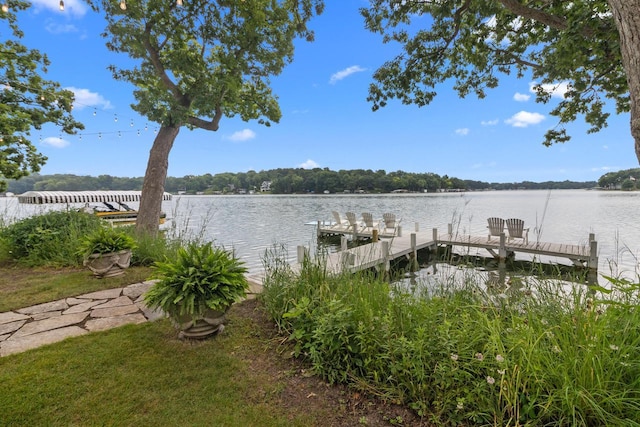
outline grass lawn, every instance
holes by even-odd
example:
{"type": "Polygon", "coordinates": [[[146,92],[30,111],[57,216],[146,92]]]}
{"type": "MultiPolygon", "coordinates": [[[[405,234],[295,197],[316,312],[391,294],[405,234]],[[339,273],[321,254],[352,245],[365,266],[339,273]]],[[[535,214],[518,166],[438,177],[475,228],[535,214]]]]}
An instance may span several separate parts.
{"type": "MultiPolygon", "coordinates": [[[[308,372],[304,365],[288,357],[289,351],[262,310],[259,301],[251,300],[234,306],[228,314],[229,321],[223,335],[201,342],[179,341],[175,330],[167,320],[126,326],[106,331],[93,333],[22,353],[0,358],[0,424],[10,426],[86,426],[101,425],[136,426],[358,426],[388,426],[404,419],[404,425],[427,425],[413,417],[407,409],[380,402],[343,387],[330,386],[308,372]]],[[[146,279],[150,269],[129,270],[122,279],[99,280],[92,278],[86,270],[30,270],[2,267],[0,273],[13,278],[0,284],[0,312],[100,289],[123,286],[146,279]]]]}

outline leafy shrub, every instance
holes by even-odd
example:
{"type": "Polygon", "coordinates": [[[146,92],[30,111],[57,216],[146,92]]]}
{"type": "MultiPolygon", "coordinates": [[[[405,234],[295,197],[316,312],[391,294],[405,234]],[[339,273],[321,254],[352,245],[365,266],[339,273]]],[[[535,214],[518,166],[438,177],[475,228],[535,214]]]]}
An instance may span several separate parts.
{"type": "Polygon", "coordinates": [[[188,315],[196,318],[203,315],[207,309],[222,311],[246,295],[248,283],[244,275],[247,270],[244,266],[242,261],[236,258],[231,252],[218,247],[213,247],[211,243],[200,244],[196,243],[190,243],[178,249],[176,258],[154,263],[153,267],[155,271],[154,276],[160,280],[145,294],[145,303],[152,308],[160,308],[171,316],[179,316],[188,315]]]}
{"type": "Polygon", "coordinates": [[[608,278],[611,287],[568,286],[566,282],[549,280],[518,282],[504,294],[488,289],[480,277],[455,286],[428,285],[429,289],[407,289],[369,276],[351,275],[332,276],[318,273],[322,268],[304,262],[300,274],[279,267],[267,270],[262,298],[268,312],[293,343],[295,355],[305,357],[317,373],[332,382],[342,382],[407,405],[440,425],[531,425],[566,426],[611,425],[640,426],[640,328],[640,284],[608,278]]]}
{"type": "Polygon", "coordinates": [[[133,250],[136,246],[136,242],[134,238],[128,234],[125,230],[104,225],[90,234],[81,239],[79,250],[81,254],[85,258],[92,254],[104,254],[117,252],[125,250],[133,250]]]}
{"type": "Polygon", "coordinates": [[[92,215],[71,210],[65,211],[54,211],[24,219],[11,224],[0,230],[0,240],[4,240],[11,258],[27,265],[34,266],[78,266],[82,264],[82,258],[79,252],[81,238],[104,226],[102,220],[92,215]]]}

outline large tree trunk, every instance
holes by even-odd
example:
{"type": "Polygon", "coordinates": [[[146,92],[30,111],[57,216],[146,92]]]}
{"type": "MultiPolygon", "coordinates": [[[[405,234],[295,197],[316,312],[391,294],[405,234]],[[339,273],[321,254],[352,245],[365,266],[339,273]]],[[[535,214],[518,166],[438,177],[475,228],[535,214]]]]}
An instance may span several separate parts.
{"type": "Polygon", "coordinates": [[[162,126],[157,135],[151,148],[146,171],[143,183],[142,195],[137,219],[136,232],[155,235],[158,231],[163,197],[168,168],[168,158],[175,139],[179,132],[181,126],[162,126]]]}
{"type": "Polygon", "coordinates": [[[626,72],[630,95],[630,110],[631,116],[630,121],[631,129],[631,133],[635,141],[635,150],[638,161],[640,164],[640,0],[608,0],[619,33],[623,65],[626,72]]]}

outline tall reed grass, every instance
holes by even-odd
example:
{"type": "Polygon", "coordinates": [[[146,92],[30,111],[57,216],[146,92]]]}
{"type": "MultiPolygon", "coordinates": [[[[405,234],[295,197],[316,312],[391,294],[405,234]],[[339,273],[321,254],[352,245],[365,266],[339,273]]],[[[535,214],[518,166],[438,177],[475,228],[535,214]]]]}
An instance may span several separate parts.
{"type": "Polygon", "coordinates": [[[291,343],[293,354],[306,359],[317,373],[332,383],[345,383],[395,402],[405,403],[426,418],[440,425],[561,426],[640,425],[640,313],[637,309],[640,284],[610,279],[611,288],[591,287],[547,279],[520,281],[505,289],[494,289],[477,277],[467,276],[462,281],[433,283],[415,288],[383,281],[370,274],[331,276],[320,262],[305,261],[298,272],[287,265],[275,249],[265,256],[266,279],[262,299],[269,314],[291,343]]]}

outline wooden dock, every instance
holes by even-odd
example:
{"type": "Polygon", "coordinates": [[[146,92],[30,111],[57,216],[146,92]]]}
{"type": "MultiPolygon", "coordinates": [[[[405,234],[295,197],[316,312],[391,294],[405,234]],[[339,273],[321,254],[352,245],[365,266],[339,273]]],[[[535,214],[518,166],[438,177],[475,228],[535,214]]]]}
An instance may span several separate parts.
{"type": "MultiPolygon", "coordinates": [[[[348,249],[346,243],[346,236],[357,237],[347,230],[343,233],[342,250],[336,253],[326,254],[325,260],[328,270],[338,273],[347,270],[351,272],[375,268],[389,269],[390,261],[403,257],[409,260],[416,260],[418,251],[427,249],[432,251],[440,247],[457,247],[480,248],[485,249],[492,257],[503,261],[516,253],[525,253],[544,256],[564,258],[569,259],[574,266],[586,268],[596,271],[598,266],[597,245],[594,234],[589,234],[588,244],[584,245],[544,242],[535,241],[526,243],[520,239],[508,240],[504,233],[497,237],[455,234],[451,232],[452,227],[449,225],[447,234],[439,234],[436,227],[429,232],[414,231],[404,236],[401,231],[391,238],[382,239],[348,249]]],[[[298,247],[298,261],[301,262],[306,253],[305,247],[298,247]]],[[[337,234],[335,228],[332,233],[337,234]]]]}

